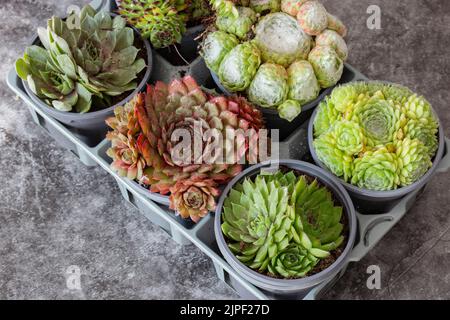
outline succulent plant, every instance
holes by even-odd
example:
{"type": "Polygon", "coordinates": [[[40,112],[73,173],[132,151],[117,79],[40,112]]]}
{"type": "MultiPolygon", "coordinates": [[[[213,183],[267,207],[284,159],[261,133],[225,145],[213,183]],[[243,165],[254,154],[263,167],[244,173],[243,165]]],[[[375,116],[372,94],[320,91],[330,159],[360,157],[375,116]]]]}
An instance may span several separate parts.
{"type": "Polygon", "coordinates": [[[209,32],[202,44],[202,52],[208,67],[217,74],[220,82],[231,93],[246,94],[250,101],[262,107],[277,109],[281,118],[292,121],[300,114],[303,106],[317,98],[321,90],[335,85],[340,79],[343,72],[344,62],[348,55],[348,49],[342,37],[347,31],[340,20],[328,14],[323,6],[316,1],[296,0],[279,1],[265,0],[254,1],[219,1],[212,7],[217,9],[216,27],[222,32],[235,36],[239,39],[239,43],[216,33],[214,29],[209,32]],[[276,82],[272,77],[264,86],[258,85],[267,79],[269,63],[271,70],[280,70],[279,74],[283,74],[276,82]],[[288,72],[288,92],[286,96],[280,88],[284,87],[284,73],[281,68],[288,72]],[[276,89],[266,92],[261,90],[274,84],[276,89]],[[321,44],[316,46],[316,39],[321,44]],[[296,18],[300,16],[301,24],[296,18]],[[277,95],[271,95],[275,90],[277,95]],[[276,64],[280,67],[271,67],[276,64]]]}
{"type": "Polygon", "coordinates": [[[305,34],[293,17],[281,12],[277,12],[264,16],[259,22],[256,27],[254,41],[260,50],[264,62],[272,62],[287,67],[297,59],[305,59],[310,51],[312,38],[305,34]]]}
{"type": "Polygon", "coordinates": [[[335,206],[332,194],[325,188],[320,186],[317,180],[309,183],[305,176],[298,178],[291,200],[292,205],[294,205],[296,214],[296,219],[294,223],[294,227],[299,236],[303,233],[307,234],[307,239],[301,242],[305,248],[309,249],[316,257],[323,258],[327,257],[330,252],[340,247],[344,240],[342,233],[344,228],[341,222],[343,210],[341,206],[335,206]],[[312,243],[308,243],[308,238],[312,243]]]}
{"type": "Polygon", "coordinates": [[[332,132],[328,132],[322,135],[313,141],[314,148],[317,155],[318,159],[328,167],[332,173],[339,177],[343,177],[346,182],[351,178],[353,170],[353,157],[349,156],[346,152],[341,150],[336,147],[336,138],[332,132]]]}
{"type": "Polygon", "coordinates": [[[216,32],[209,33],[203,43],[201,54],[203,57],[209,69],[217,74],[219,71],[220,65],[225,56],[239,43],[237,39],[234,35],[221,31],[214,31],[216,32]]]}
{"type": "Polygon", "coordinates": [[[354,171],[351,183],[361,188],[378,191],[386,191],[395,189],[400,182],[399,175],[398,176],[399,168],[398,159],[395,153],[390,152],[387,148],[383,147],[375,151],[367,151],[362,158],[356,158],[354,166],[354,171]]]}
{"type": "Polygon", "coordinates": [[[281,0],[281,11],[282,11],[294,17],[296,17],[297,16],[301,6],[306,2],[309,0],[281,0]]]}
{"type": "Polygon", "coordinates": [[[429,155],[429,150],[421,141],[416,139],[412,140],[406,137],[405,139],[397,142],[396,151],[398,158],[400,170],[399,169],[400,186],[407,186],[412,184],[421,178],[432,166],[432,162],[429,155]]]}
{"type": "Polygon", "coordinates": [[[279,171],[272,174],[262,173],[253,178],[245,178],[243,182],[236,184],[224,202],[222,217],[222,232],[228,240],[228,245],[230,249],[242,263],[253,269],[276,277],[293,278],[300,278],[306,276],[316,266],[320,259],[328,257],[331,251],[341,246],[343,242],[342,208],[335,205],[330,192],[318,185],[317,181],[309,182],[305,176],[298,176],[292,171],[285,173],[279,171]]]}
{"type": "Polygon", "coordinates": [[[187,5],[186,1],[181,1],[173,0],[169,1],[151,0],[121,0],[119,3],[118,13],[122,16],[132,25],[139,29],[144,37],[148,38],[155,48],[162,48],[180,42],[183,34],[186,30],[185,25],[187,18],[186,14],[180,14],[180,12],[186,9],[187,5]]]}
{"type": "Polygon", "coordinates": [[[296,100],[286,100],[277,108],[280,118],[285,119],[289,121],[293,121],[302,111],[302,107],[300,103],[296,100]]]}
{"type": "MultiPolygon", "coordinates": [[[[171,193],[172,208],[177,209],[182,217],[190,217],[194,221],[205,215],[205,210],[211,210],[211,197],[215,197],[217,185],[227,182],[242,170],[241,157],[246,154],[250,144],[244,141],[229,149],[227,145],[210,160],[211,150],[214,146],[214,141],[207,139],[198,151],[196,147],[196,137],[202,139],[209,129],[214,129],[224,137],[229,129],[255,130],[256,140],[259,129],[263,128],[262,114],[242,98],[232,97],[228,98],[212,96],[201,89],[192,77],[187,76],[181,80],[174,80],[169,86],[159,81],[153,86],[148,86],[146,93],[142,93],[126,105],[118,109],[114,117],[107,120],[107,124],[113,129],[107,136],[114,144],[108,153],[112,158],[114,163],[123,164],[122,149],[133,156],[132,161],[126,161],[130,166],[138,160],[144,158],[145,162],[142,174],[137,174],[136,181],[148,187],[150,191],[165,195],[171,193]],[[135,144],[127,144],[119,149],[115,147],[123,140],[124,135],[135,144]],[[188,141],[183,141],[184,137],[178,135],[179,129],[183,129],[183,133],[189,133],[188,141]],[[183,142],[191,143],[187,145],[191,152],[185,151],[183,142]],[[129,152],[131,145],[133,153],[129,152]]],[[[128,175],[125,170],[117,170],[118,165],[113,167],[119,174],[128,175]]]]}
{"type": "Polygon", "coordinates": [[[84,113],[90,110],[94,95],[99,98],[97,102],[108,106],[108,97],[120,95],[137,87],[136,79],[138,74],[145,68],[145,61],[137,57],[139,50],[133,46],[134,40],[133,30],[125,25],[125,21],[120,17],[111,18],[109,13],[101,11],[97,13],[91,6],[87,5],[81,11],[79,15],[73,13],[68,17],[67,22],[57,17],[50,18],[46,29],[42,28],[38,29],[39,38],[44,48],[36,46],[32,46],[26,50],[24,57],[16,62],[16,69],[19,76],[27,81],[32,91],[48,104],[61,111],[71,111],[73,106],[78,113],[84,113]],[[80,22],[77,26],[68,23],[75,19],[80,22]]]}
{"type": "Polygon", "coordinates": [[[322,88],[328,88],[336,85],[342,76],[343,72],[344,65],[343,61],[332,47],[328,46],[317,46],[309,53],[308,60],[313,67],[318,80],[319,84],[322,88]]]}
{"type": "Polygon", "coordinates": [[[253,9],[256,12],[260,14],[262,13],[273,12],[279,12],[280,10],[280,0],[249,0],[249,7],[253,9]]]}
{"type": "Polygon", "coordinates": [[[430,104],[424,99],[403,86],[378,82],[357,82],[340,86],[334,89],[330,96],[320,104],[318,112],[314,122],[314,147],[319,160],[336,175],[361,188],[379,191],[387,191],[410,185],[420,179],[429,169],[432,165],[431,160],[434,156],[438,147],[438,123],[435,118],[430,104]]]}
{"type": "Polygon", "coordinates": [[[343,61],[347,60],[348,56],[348,49],[347,45],[345,41],[336,31],[330,30],[327,29],[317,36],[315,40],[316,44],[316,46],[327,46],[332,47],[343,61]]]}
{"type": "Polygon", "coordinates": [[[268,108],[279,105],[285,101],[288,93],[288,83],[287,85],[288,76],[286,70],[280,65],[269,63],[265,63],[259,68],[248,89],[248,96],[250,100],[260,106],[268,108]]]}
{"type": "Polygon", "coordinates": [[[329,103],[331,99],[328,97],[318,105],[319,110],[316,116],[314,123],[314,137],[318,137],[328,131],[332,126],[341,116],[340,112],[335,108],[333,103],[329,103]]]}
{"type": "Polygon", "coordinates": [[[259,67],[261,62],[260,53],[257,47],[252,42],[244,42],[246,43],[240,44],[231,50],[224,58],[220,66],[218,75],[222,84],[230,91],[243,91],[248,88],[259,67]]]}
{"type": "Polygon", "coordinates": [[[328,14],[324,6],[318,1],[308,1],[300,7],[298,12],[297,17],[298,22],[303,30],[308,34],[312,36],[317,36],[323,32],[328,26],[328,14]]]}
{"type": "Polygon", "coordinates": [[[320,92],[320,87],[312,66],[308,61],[304,60],[299,60],[290,65],[287,71],[288,72],[289,98],[298,101],[302,106],[316,99],[320,92]]]}
{"type": "Polygon", "coordinates": [[[342,37],[346,37],[347,33],[347,29],[343,22],[338,18],[335,16],[328,13],[328,29],[335,31],[342,37]]]}
{"type": "Polygon", "coordinates": [[[257,18],[255,11],[247,7],[237,7],[238,14],[237,16],[231,15],[219,15],[216,20],[216,25],[219,30],[230,33],[234,35],[240,39],[245,39],[250,31],[257,18]]]}
{"type": "Polygon", "coordinates": [[[361,128],[358,123],[344,120],[334,122],[333,127],[333,134],[336,140],[336,147],[349,155],[356,155],[365,150],[366,139],[361,128]]]}
{"type": "Polygon", "coordinates": [[[177,211],[184,219],[190,218],[192,221],[197,222],[209,213],[214,211],[216,207],[215,198],[219,195],[219,191],[217,188],[217,183],[213,180],[207,179],[195,178],[193,179],[183,180],[179,181],[170,189],[171,193],[170,200],[171,203],[170,208],[177,211]]]}
{"type": "Polygon", "coordinates": [[[304,277],[311,271],[312,271],[319,261],[319,259],[313,255],[306,249],[302,245],[292,244],[286,248],[277,253],[277,255],[272,258],[268,266],[268,270],[270,274],[277,275],[281,276],[287,279],[292,278],[300,278],[304,277]]]}

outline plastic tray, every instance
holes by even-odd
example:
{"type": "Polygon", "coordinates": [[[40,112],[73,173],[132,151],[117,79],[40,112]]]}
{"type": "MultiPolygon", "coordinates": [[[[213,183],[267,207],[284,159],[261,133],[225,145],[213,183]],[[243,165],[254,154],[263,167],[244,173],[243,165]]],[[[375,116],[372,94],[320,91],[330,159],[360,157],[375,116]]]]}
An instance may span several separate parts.
{"type": "MultiPolygon", "coordinates": [[[[110,174],[117,182],[123,198],[134,206],[149,220],[165,231],[178,243],[183,245],[194,244],[211,259],[214,265],[218,278],[226,283],[238,294],[245,299],[277,299],[278,297],[255,287],[246,281],[223,259],[216,244],[214,232],[214,217],[210,215],[201,220],[198,224],[188,222],[178,217],[164,205],[158,204],[148,198],[148,192],[137,188],[137,184],[119,176],[109,168],[111,159],[105,155],[110,145],[109,141],[103,140],[101,136],[93,137],[87,137],[74,130],[67,127],[42,112],[27,95],[20,80],[13,69],[7,76],[7,84],[25,103],[29,110],[35,123],[41,127],[62,146],[74,153],[86,166],[100,166],[110,174]]],[[[350,257],[349,262],[359,262],[407,212],[422,193],[423,189],[407,196],[393,209],[389,213],[381,215],[365,215],[357,214],[358,220],[358,233],[357,242],[350,257]]],[[[308,158],[307,133],[307,122],[286,140],[280,144],[280,158],[288,158],[303,159],[308,158]]],[[[339,279],[345,271],[346,266],[334,279],[315,288],[301,298],[307,300],[317,299],[339,279]]],[[[446,153],[438,168],[438,172],[446,172],[450,167],[450,141],[446,138],[446,153]]],[[[112,5],[109,1],[99,0],[92,3],[95,9],[112,5]]],[[[187,71],[195,74],[193,64],[203,65],[202,59],[196,59],[191,65],[187,67],[187,71]]],[[[350,67],[354,72],[354,77],[348,81],[366,79],[363,75],[350,67]]],[[[157,54],[154,65],[158,65],[157,54]]]]}

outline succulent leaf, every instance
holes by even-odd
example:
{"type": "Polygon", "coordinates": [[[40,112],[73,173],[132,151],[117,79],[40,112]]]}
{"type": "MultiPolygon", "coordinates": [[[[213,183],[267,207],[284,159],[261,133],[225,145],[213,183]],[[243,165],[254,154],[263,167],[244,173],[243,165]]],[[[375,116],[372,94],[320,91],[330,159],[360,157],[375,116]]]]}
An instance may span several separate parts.
{"type": "Polygon", "coordinates": [[[301,60],[295,62],[291,64],[287,71],[288,72],[289,98],[298,101],[302,106],[316,99],[319,95],[320,91],[320,87],[313,68],[309,62],[305,60],[301,60]]]}
{"type": "Polygon", "coordinates": [[[316,46],[310,53],[308,57],[309,61],[313,67],[319,83],[322,88],[328,88],[336,85],[342,76],[343,72],[344,65],[342,60],[333,48],[329,46],[316,46]]]}

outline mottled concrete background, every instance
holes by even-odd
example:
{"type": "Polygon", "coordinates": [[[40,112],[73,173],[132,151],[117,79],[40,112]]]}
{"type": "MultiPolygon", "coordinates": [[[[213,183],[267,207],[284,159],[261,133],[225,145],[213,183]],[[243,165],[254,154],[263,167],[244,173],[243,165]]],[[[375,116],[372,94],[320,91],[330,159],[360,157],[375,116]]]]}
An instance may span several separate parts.
{"type": "MultiPolygon", "coordinates": [[[[217,299],[238,298],[225,285],[219,282],[209,259],[193,246],[181,247],[169,239],[167,235],[154,227],[122,200],[113,179],[100,169],[87,169],[73,155],[56,145],[54,141],[33,123],[23,103],[10,92],[4,80],[15,59],[20,55],[38,25],[43,25],[52,14],[63,14],[70,1],[0,0],[0,75],[0,193],[0,299],[217,299]],[[80,266],[83,272],[81,292],[66,289],[65,270],[72,265],[80,266]]],[[[450,136],[450,87],[450,0],[339,0],[329,0],[324,2],[329,10],[342,18],[349,26],[350,63],[373,79],[381,79],[401,83],[427,96],[437,110],[445,127],[446,136],[450,136]],[[370,4],[378,4],[382,10],[382,30],[372,31],[366,27],[366,10],[370,4]]],[[[416,206],[361,263],[352,266],[326,298],[339,299],[450,299],[450,293],[450,191],[450,172],[436,177],[416,206]],[[369,291],[366,287],[367,267],[373,264],[380,265],[382,272],[382,290],[369,291]]],[[[86,1],[71,1],[79,5],[86,1]]]]}

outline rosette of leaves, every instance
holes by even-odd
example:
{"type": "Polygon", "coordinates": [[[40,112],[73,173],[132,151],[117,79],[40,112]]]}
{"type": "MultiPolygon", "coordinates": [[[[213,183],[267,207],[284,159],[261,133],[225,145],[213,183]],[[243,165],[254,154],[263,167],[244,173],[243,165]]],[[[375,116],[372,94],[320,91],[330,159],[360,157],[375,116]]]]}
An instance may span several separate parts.
{"type": "Polygon", "coordinates": [[[225,139],[227,130],[245,131],[250,130],[252,139],[258,139],[258,131],[264,127],[261,113],[242,98],[213,96],[203,91],[191,76],[176,80],[168,85],[161,82],[147,88],[147,92],[139,95],[125,106],[118,109],[114,117],[108,119],[107,123],[113,130],[109,132],[107,138],[112,141],[112,147],[108,153],[114,162],[112,168],[122,175],[128,175],[126,171],[117,169],[116,163],[123,164],[123,152],[116,147],[126,135],[128,141],[136,141],[135,145],[127,144],[132,151],[133,159],[127,163],[145,160],[145,165],[136,177],[136,181],[145,186],[151,191],[165,195],[171,193],[171,207],[179,212],[182,217],[191,219],[196,222],[213,208],[212,200],[217,194],[216,190],[219,185],[227,182],[242,171],[241,159],[249,149],[250,141],[229,141],[225,139]],[[224,139],[224,145],[216,152],[214,139],[205,139],[207,132],[215,132],[224,139]],[[202,142],[199,150],[197,140],[202,142]],[[182,139],[177,133],[185,134],[182,139]],[[234,148],[228,148],[232,142],[234,148]]]}
{"type": "Polygon", "coordinates": [[[353,170],[353,157],[346,152],[336,147],[337,143],[335,135],[331,132],[326,132],[328,133],[323,134],[314,140],[313,145],[318,158],[332,173],[339,177],[343,177],[344,181],[349,181],[352,176],[353,170]]]}
{"type": "Polygon", "coordinates": [[[216,207],[216,203],[215,199],[219,194],[218,186],[215,180],[198,178],[194,178],[192,179],[178,181],[171,189],[170,203],[170,208],[177,211],[184,219],[190,218],[192,221],[197,222],[209,213],[214,211],[216,207]]]}
{"type": "Polygon", "coordinates": [[[399,163],[397,155],[389,151],[387,148],[383,147],[375,151],[369,151],[365,153],[363,157],[355,159],[354,170],[351,183],[361,188],[376,191],[386,191],[395,189],[400,184],[399,171],[399,163]]]}
{"type": "Polygon", "coordinates": [[[364,151],[365,147],[365,137],[361,128],[358,123],[344,120],[340,121],[336,121],[333,125],[333,134],[336,140],[336,147],[342,151],[349,155],[356,155],[364,151]]]}
{"type": "Polygon", "coordinates": [[[276,64],[266,63],[259,68],[248,89],[248,96],[250,100],[263,107],[268,108],[279,105],[285,100],[288,93],[288,75],[286,71],[282,66],[276,64]]]}
{"type": "Polygon", "coordinates": [[[118,11],[129,23],[139,29],[145,38],[148,38],[155,48],[164,48],[181,42],[182,37],[186,30],[186,26],[187,22],[197,22],[209,16],[211,12],[208,1],[204,0],[170,0],[166,1],[158,0],[120,0],[118,11]]]}
{"type": "Polygon", "coordinates": [[[101,11],[97,13],[90,5],[84,6],[79,14],[73,13],[64,21],[57,17],[50,18],[46,29],[42,28],[38,29],[39,38],[44,48],[36,46],[32,46],[26,50],[24,57],[16,62],[16,69],[19,76],[28,82],[31,90],[48,104],[61,111],[70,111],[74,108],[79,113],[89,112],[94,97],[98,97],[95,102],[106,107],[110,104],[110,97],[118,96],[137,87],[136,77],[145,67],[145,61],[137,57],[139,50],[133,46],[134,40],[134,31],[125,25],[125,20],[118,16],[112,19],[109,13],[101,11]]]}
{"type": "Polygon", "coordinates": [[[436,153],[438,146],[438,134],[439,127],[431,106],[424,97],[419,96],[403,86],[378,82],[357,82],[340,86],[334,89],[330,96],[320,104],[318,112],[314,121],[314,145],[318,158],[336,175],[361,188],[379,191],[387,191],[410,185],[417,181],[428,171],[432,164],[431,160],[436,153]],[[349,171],[345,174],[339,161],[346,163],[341,153],[347,153],[351,158],[348,165],[349,171]]]}
{"type": "Polygon", "coordinates": [[[396,143],[396,152],[399,164],[399,177],[401,186],[407,186],[412,184],[421,178],[432,166],[432,162],[429,155],[429,149],[420,140],[416,139],[412,140],[406,137],[405,139],[396,143]]]}
{"type": "Polygon", "coordinates": [[[304,233],[308,236],[301,242],[303,246],[311,250],[316,257],[323,258],[327,257],[330,252],[340,247],[344,240],[342,233],[344,228],[341,222],[343,211],[342,207],[334,205],[332,194],[325,188],[320,186],[317,180],[315,180],[309,184],[305,176],[301,176],[298,180],[291,198],[291,204],[295,207],[296,219],[294,223],[294,227],[297,233],[301,235],[304,233]]]}
{"type": "Polygon", "coordinates": [[[229,91],[243,91],[248,88],[256,73],[261,63],[260,52],[254,44],[250,42],[246,42],[238,45],[234,48],[224,57],[220,66],[218,75],[221,82],[229,91]]]}
{"type": "Polygon", "coordinates": [[[329,256],[331,251],[336,249],[342,245],[344,238],[342,234],[343,228],[341,222],[342,208],[336,206],[329,192],[315,181],[309,183],[305,176],[297,176],[292,170],[286,173],[278,172],[271,174],[259,174],[254,179],[246,178],[242,183],[238,183],[230,192],[224,203],[222,218],[222,232],[228,240],[228,245],[230,249],[242,263],[253,269],[276,277],[293,278],[302,278],[312,271],[319,261],[329,256]]]}
{"type": "MultiPolygon", "coordinates": [[[[217,11],[216,27],[222,32],[235,36],[239,39],[238,45],[222,36],[206,36],[202,45],[205,59],[208,67],[217,74],[220,82],[231,93],[246,94],[250,101],[264,108],[277,108],[280,117],[292,122],[301,112],[303,106],[317,98],[321,90],[335,85],[340,79],[343,72],[344,62],[348,55],[348,49],[343,38],[346,32],[345,27],[339,19],[328,14],[325,8],[317,1],[292,0],[288,1],[256,0],[250,1],[218,1],[213,7],[221,8],[217,11]],[[279,66],[270,68],[280,70],[284,68],[288,73],[288,92],[286,96],[279,83],[284,83],[284,77],[268,78],[269,74],[280,74],[280,72],[268,72],[267,64],[279,66]],[[277,91],[276,98],[267,99],[268,93],[262,90],[270,84],[276,84],[277,91]],[[261,78],[268,81],[266,86],[254,85],[250,88],[252,83],[261,83],[261,78]],[[234,43],[234,49],[230,48],[234,43]]],[[[216,33],[213,27],[210,33],[216,33]]]]}
{"type": "Polygon", "coordinates": [[[210,70],[217,74],[222,61],[227,54],[239,43],[236,37],[232,34],[227,33],[222,31],[214,31],[216,32],[209,33],[203,43],[202,49],[200,53],[204,59],[206,64],[210,70]]]}

